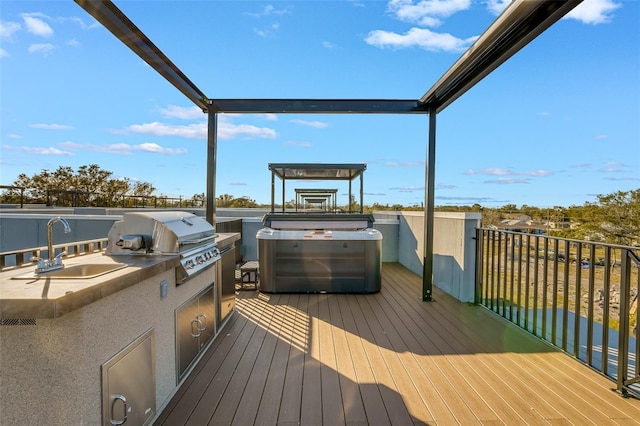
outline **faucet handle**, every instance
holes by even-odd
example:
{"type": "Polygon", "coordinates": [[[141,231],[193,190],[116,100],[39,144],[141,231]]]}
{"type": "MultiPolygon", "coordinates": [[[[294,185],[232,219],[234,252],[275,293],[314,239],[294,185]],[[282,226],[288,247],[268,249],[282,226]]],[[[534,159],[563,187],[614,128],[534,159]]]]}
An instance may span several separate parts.
{"type": "Polygon", "coordinates": [[[55,256],[56,261],[57,260],[58,260],[62,257],[66,256],[67,254],[67,252],[63,250],[64,251],[62,251],[58,254],[55,256]]]}

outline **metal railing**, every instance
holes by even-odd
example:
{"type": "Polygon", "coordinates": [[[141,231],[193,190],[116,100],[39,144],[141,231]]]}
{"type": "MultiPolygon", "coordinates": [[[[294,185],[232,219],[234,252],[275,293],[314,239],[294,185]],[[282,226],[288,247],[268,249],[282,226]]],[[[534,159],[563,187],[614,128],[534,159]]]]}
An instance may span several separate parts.
{"type": "Polygon", "coordinates": [[[477,229],[476,302],[484,306],[583,362],[616,382],[618,391],[625,395],[640,395],[640,379],[639,370],[640,344],[638,323],[638,301],[640,290],[640,248],[488,229],[477,229]]]}
{"type": "MultiPolygon", "coordinates": [[[[49,255],[47,246],[42,247],[23,249],[5,252],[0,252],[0,271],[8,270],[37,263],[34,259],[39,258],[45,257],[49,255]]],[[[106,238],[87,240],[53,245],[53,251],[56,252],[66,251],[66,257],[72,257],[101,252],[106,250],[108,239],[106,238]]]]}

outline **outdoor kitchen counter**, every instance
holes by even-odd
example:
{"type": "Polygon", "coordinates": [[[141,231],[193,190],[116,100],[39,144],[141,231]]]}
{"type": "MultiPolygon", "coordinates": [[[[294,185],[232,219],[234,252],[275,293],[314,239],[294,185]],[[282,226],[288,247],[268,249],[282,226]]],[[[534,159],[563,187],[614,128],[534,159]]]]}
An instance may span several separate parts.
{"type": "MultiPolygon", "coordinates": [[[[50,279],[45,276],[31,279],[14,279],[14,277],[26,274],[35,269],[34,264],[0,273],[0,319],[22,319],[57,318],[132,286],[177,267],[179,263],[179,255],[107,255],[98,253],[63,259],[65,267],[87,264],[114,264],[125,263],[126,267],[92,278],[74,279],[50,279]]],[[[220,233],[216,241],[220,248],[233,243],[239,238],[239,234],[220,233]]]]}

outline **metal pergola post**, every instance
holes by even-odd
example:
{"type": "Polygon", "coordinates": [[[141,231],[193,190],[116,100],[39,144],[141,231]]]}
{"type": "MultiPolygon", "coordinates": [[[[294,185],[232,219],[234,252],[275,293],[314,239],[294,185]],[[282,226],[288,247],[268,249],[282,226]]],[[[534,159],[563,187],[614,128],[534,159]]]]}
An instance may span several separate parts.
{"type": "Polygon", "coordinates": [[[207,151],[207,158],[206,189],[207,193],[206,204],[206,220],[214,226],[216,223],[216,208],[215,204],[216,190],[216,169],[217,147],[217,113],[211,112],[211,110],[208,114],[207,151]]]}
{"type": "Polygon", "coordinates": [[[433,243],[435,195],[434,191],[435,167],[436,124],[436,105],[431,105],[429,109],[429,118],[428,145],[426,161],[425,182],[425,202],[424,225],[424,246],[423,269],[423,290],[422,297],[423,301],[432,301],[433,273],[433,243]]]}

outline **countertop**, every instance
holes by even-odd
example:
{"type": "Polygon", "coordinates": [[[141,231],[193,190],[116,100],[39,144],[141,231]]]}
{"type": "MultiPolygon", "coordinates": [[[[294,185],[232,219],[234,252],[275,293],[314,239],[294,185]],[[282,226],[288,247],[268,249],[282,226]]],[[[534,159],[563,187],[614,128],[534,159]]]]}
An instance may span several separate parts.
{"type": "MultiPolygon", "coordinates": [[[[123,263],[128,266],[94,278],[80,279],[52,279],[45,276],[29,279],[15,279],[13,278],[34,271],[35,265],[28,266],[0,272],[0,320],[21,319],[56,318],[169,270],[176,268],[180,264],[179,255],[108,255],[97,253],[62,259],[65,267],[87,264],[114,264],[123,263]]],[[[220,233],[216,241],[221,248],[239,240],[240,235],[233,233],[220,233]]]]}

